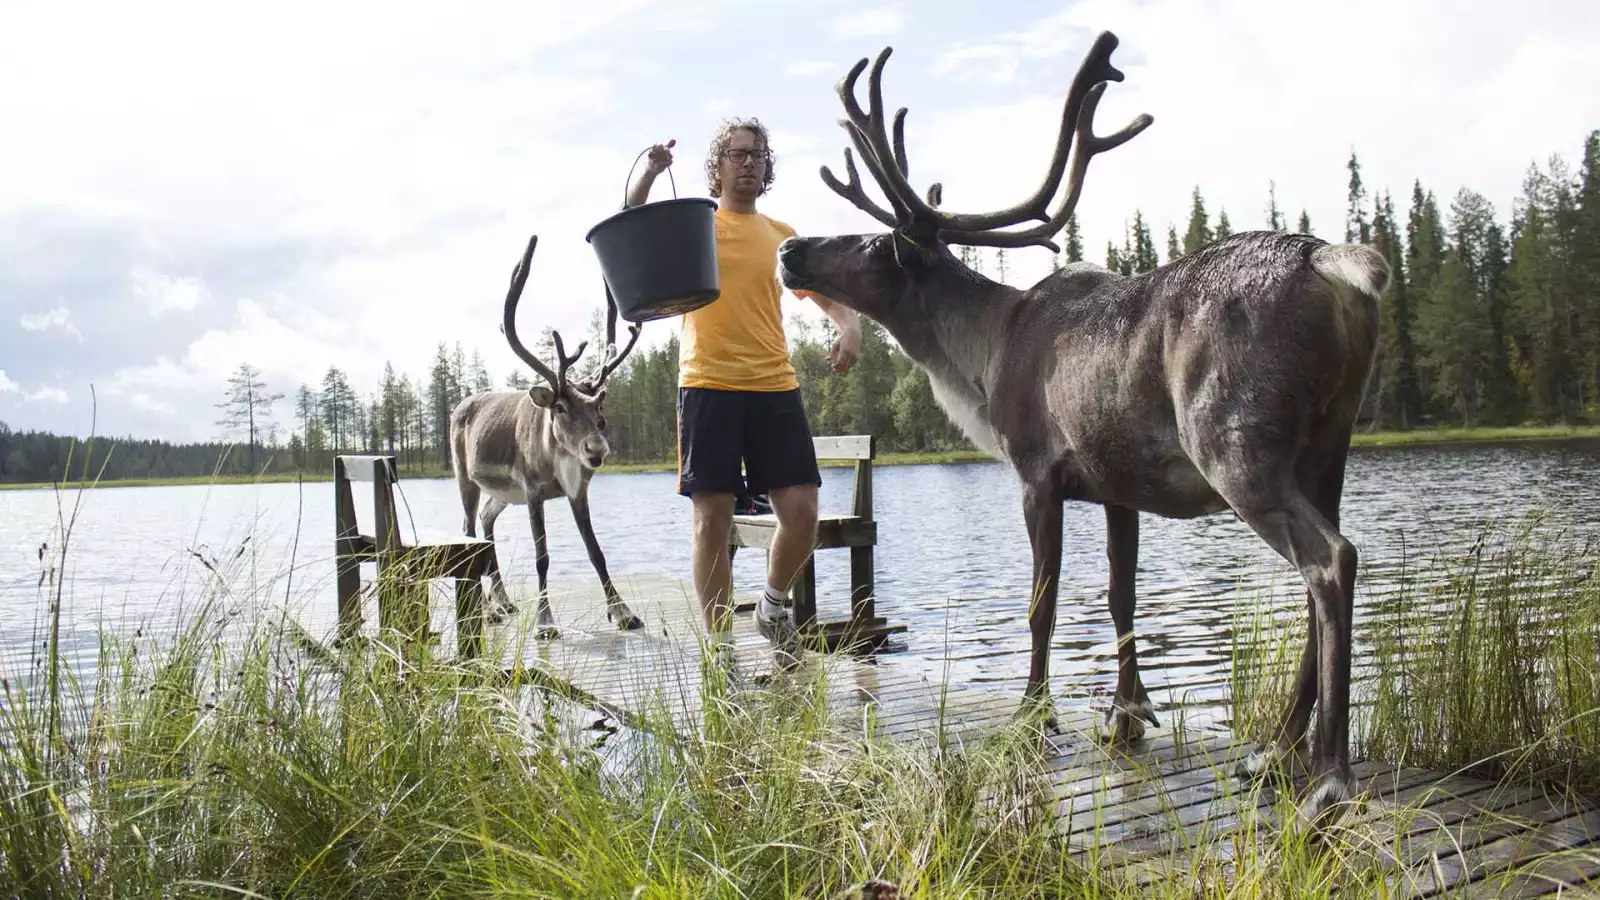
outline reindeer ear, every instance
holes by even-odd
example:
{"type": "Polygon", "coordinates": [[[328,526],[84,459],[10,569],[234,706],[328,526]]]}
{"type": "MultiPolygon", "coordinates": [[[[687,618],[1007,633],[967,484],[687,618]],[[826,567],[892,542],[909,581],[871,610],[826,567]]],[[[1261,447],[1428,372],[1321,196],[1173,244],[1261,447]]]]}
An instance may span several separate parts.
{"type": "Polygon", "coordinates": [[[547,408],[551,406],[555,396],[554,392],[550,387],[542,385],[536,385],[528,389],[528,395],[535,405],[547,408]]]}

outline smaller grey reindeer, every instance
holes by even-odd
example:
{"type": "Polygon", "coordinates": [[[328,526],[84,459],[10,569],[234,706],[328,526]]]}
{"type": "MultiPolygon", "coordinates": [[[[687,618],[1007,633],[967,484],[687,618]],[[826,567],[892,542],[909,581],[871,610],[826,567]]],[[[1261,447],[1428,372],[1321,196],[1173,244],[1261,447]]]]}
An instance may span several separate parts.
{"type": "MultiPolygon", "coordinates": [[[[603,365],[592,381],[570,382],[567,372],[588,346],[583,341],[569,357],[558,332],[553,335],[558,364],[554,372],[522,344],[515,328],[515,315],[538,239],[534,234],[513,274],[504,306],[502,330],[512,350],[547,382],[526,389],[481,392],[464,398],[453,411],[450,418],[452,462],[464,509],[466,535],[475,536],[474,517],[481,522],[484,536],[493,541],[495,520],[510,505],[528,505],[535,547],[539,590],[536,636],[544,638],[556,637],[556,627],[548,596],[549,555],[544,514],[544,501],[566,496],[591,561],[607,597],[607,618],[626,631],[642,627],[642,620],[632,612],[614,586],[591,523],[588,489],[592,477],[611,451],[603,409],[606,380],[630,353],[638,339],[641,326],[633,323],[628,345],[603,365]],[[489,495],[479,516],[480,493],[489,495]]],[[[494,598],[487,618],[496,624],[518,608],[508,597],[497,562],[491,576],[494,598]]],[[[608,293],[607,350],[615,351],[616,308],[608,293]]]]}

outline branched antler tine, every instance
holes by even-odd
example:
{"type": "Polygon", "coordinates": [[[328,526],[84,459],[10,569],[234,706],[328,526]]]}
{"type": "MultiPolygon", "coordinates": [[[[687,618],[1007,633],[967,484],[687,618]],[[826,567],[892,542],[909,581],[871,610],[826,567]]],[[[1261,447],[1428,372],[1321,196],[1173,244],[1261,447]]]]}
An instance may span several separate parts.
{"type": "Polygon", "coordinates": [[[841,183],[825,164],[820,169],[821,178],[830,189],[887,227],[894,227],[896,223],[894,216],[880,207],[865,194],[850,149],[845,147],[844,153],[849,184],[841,183]]]}
{"type": "Polygon", "coordinates": [[[878,56],[869,75],[869,96],[872,112],[863,111],[855,95],[855,85],[869,61],[864,58],[859,60],[835,87],[849,119],[839,122],[845,127],[870,174],[882,189],[894,212],[893,221],[884,223],[891,226],[908,222],[921,212],[918,208],[921,203],[899,172],[888,144],[881,111],[881,71],[893,48],[886,47],[878,56]]]}
{"type": "Polygon", "coordinates": [[[882,73],[893,47],[885,47],[877,56],[868,75],[869,116],[864,129],[864,136],[871,151],[871,158],[863,159],[885,192],[902,212],[912,218],[926,218],[933,213],[917,195],[906,177],[906,160],[903,145],[903,110],[896,115],[896,140],[893,148],[885,128],[882,97],[882,73]]]}
{"type": "Polygon", "coordinates": [[[581,342],[570,356],[565,353],[563,341],[558,331],[552,331],[552,336],[558,359],[558,368],[556,376],[553,380],[558,394],[565,393],[567,385],[567,374],[571,365],[581,357],[587,346],[587,340],[581,342]]]}
{"type": "Polygon", "coordinates": [[[513,271],[510,285],[504,306],[501,329],[514,353],[526,363],[538,374],[550,382],[553,388],[557,387],[559,382],[557,374],[544,364],[522,344],[515,328],[515,312],[525,286],[532,257],[538,240],[537,235],[532,235],[520,261],[513,271]]]}
{"type": "MultiPolygon", "coordinates": [[[[1102,32],[1094,42],[1075,75],[1064,103],[1060,129],[1045,179],[1031,197],[1009,208],[981,214],[938,214],[938,220],[947,231],[962,234],[962,239],[950,238],[952,242],[963,243],[978,233],[1008,227],[1032,219],[1043,220],[1047,225],[1055,218],[1048,213],[1049,201],[1059,187],[1074,145],[1074,135],[1086,112],[1084,106],[1090,93],[1110,81],[1121,82],[1125,76],[1110,63],[1110,55],[1119,42],[1111,32],[1102,32]]],[[[1031,241],[998,243],[987,245],[1014,247],[1035,244],[1054,247],[1054,243],[1031,241]]],[[[1003,241],[1013,240],[1008,233],[996,236],[1003,241]]],[[[1038,232],[1029,230],[1013,234],[1030,235],[1038,232]]]]}
{"type": "Polygon", "coordinates": [[[634,347],[641,333],[641,326],[638,322],[630,326],[631,338],[622,351],[614,356],[612,360],[603,366],[595,385],[596,389],[604,384],[611,373],[618,368],[634,347]]]}
{"type": "Polygon", "coordinates": [[[909,181],[908,161],[905,150],[904,137],[904,121],[908,111],[907,107],[901,107],[896,113],[894,121],[893,148],[895,161],[902,175],[909,181]]]}
{"type": "Polygon", "coordinates": [[[1075,139],[1066,194],[1060,205],[1044,224],[1020,231],[954,232],[945,236],[950,243],[1002,247],[1045,246],[1059,253],[1059,247],[1048,238],[1063,227],[1077,204],[1090,159],[1097,154],[1121,146],[1153,123],[1151,115],[1141,113],[1122,129],[1110,135],[1102,136],[1093,134],[1093,122],[1098,103],[1107,85],[1102,81],[1086,93],[1074,132],[1075,139]]]}

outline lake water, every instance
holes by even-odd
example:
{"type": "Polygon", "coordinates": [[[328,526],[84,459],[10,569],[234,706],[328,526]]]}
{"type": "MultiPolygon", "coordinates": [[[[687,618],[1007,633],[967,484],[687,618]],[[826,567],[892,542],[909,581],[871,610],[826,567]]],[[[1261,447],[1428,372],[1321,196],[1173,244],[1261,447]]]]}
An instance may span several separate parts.
{"type": "MultiPolygon", "coordinates": [[[[96,626],[161,628],[195,607],[214,577],[202,559],[228,569],[228,606],[250,614],[288,602],[299,619],[321,635],[333,624],[332,485],[323,484],[109,488],[84,492],[0,491],[0,670],[14,679],[31,668],[43,641],[49,586],[39,586],[38,545],[59,541],[57,523],[79,504],[65,572],[62,647],[78,664],[93,660],[96,626]]],[[[998,463],[879,467],[873,477],[880,541],[876,559],[879,613],[909,625],[902,653],[950,665],[958,679],[1011,681],[1025,676],[1028,666],[1026,613],[1031,567],[1016,478],[998,463]]],[[[1362,553],[1355,629],[1359,647],[1366,618],[1403,566],[1415,572],[1439,555],[1465,551],[1485,523],[1545,511],[1556,525],[1600,527],[1600,441],[1357,450],[1352,454],[1343,503],[1343,528],[1362,553]]],[[[1225,515],[1190,522],[1143,518],[1136,627],[1148,686],[1160,706],[1180,696],[1185,686],[1214,685],[1228,678],[1234,612],[1269,593],[1286,611],[1301,610],[1301,584],[1292,570],[1235,518],[1225,515]]],[[[1065,517],[1065,553],[1052,667],[1057,696],[1109,690],[1114,682],[1114,634],[1107,611],[1103,513],[1095,506],[1068,504],[1065,517]]],[[[647,573],[689,578],[689,504],[675,494],[672,474],[599,474],[592,485],[595,528],[614,574],[647,573]]],[[[402,480],[401,526],[406,538],[458,533],[462,513],[453,480],[402,480]]],[[[596,581],[564,501],[548,504],[552,586],[596,581]]],[[[513,585],[536,586],[533,548],[526,513],[513,507],[499,521],[501,563],[513,585]]],[[[820,613],[827,618],[845,612],[849,554],[835,550],[818,554],[820,613]]],[[[850,470],[827,469],[822,494],[823,512],[849,510],[850,470]]],[[[735,566],[739,589],[753,593],[763,583],[764,553],[744,550],[735,566]]],[[[370,528],[371,503],[356,484],[361,523],[370,528]]]]}

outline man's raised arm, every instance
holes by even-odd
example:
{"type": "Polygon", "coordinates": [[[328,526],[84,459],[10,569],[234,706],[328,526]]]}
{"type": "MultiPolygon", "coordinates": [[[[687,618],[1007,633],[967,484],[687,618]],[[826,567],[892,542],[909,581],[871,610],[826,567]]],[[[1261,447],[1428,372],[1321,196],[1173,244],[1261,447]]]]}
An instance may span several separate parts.
{"type": "Polygon", "coordinates": [[[671,149],[675,144],[675,139],[662,144],[652,145],[648,151],[648,159],[645,166],[636,177],[625,198],[625,207],[640,206],[646,202],[656,177],[673,163],[673,156],[671,149]]]}

